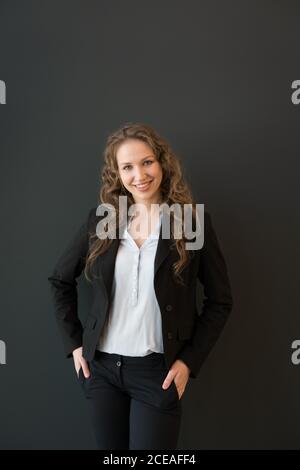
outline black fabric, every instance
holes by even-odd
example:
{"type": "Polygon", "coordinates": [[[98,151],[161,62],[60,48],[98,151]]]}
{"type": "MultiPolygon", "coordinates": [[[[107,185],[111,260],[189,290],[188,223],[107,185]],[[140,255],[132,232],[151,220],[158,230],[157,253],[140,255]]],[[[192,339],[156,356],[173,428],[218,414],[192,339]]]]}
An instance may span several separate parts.
{"type": "Polygon", "coordinates": [[[78,380],[88,403],[98,448],[103,450],[124,449],[146,450],[151,449],[176,449],[180,430],[183,394],[180,400],[174,380],[166,390],[161,387],[168,371],[163,354],[155,353],[142,357],[132,357],[96,351],[94,358],[89,362],[90,374],[89,378],[84,377],[82,369],[80,369],[78,380]]]}

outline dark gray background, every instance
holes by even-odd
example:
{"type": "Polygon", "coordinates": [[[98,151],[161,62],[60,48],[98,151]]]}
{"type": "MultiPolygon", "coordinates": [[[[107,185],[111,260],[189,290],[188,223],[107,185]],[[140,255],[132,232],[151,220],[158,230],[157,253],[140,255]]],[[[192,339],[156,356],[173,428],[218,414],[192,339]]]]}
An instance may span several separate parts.
{"type": "MultiPolygon", "coordinates": [[[[108,134],[127,121],[142,121],[152,126],[165,137],[184,162],[186,175],[197,201],[207,205],[228,265],[234,298],[234,310],[221,338],[205,363],[198,378],[190,382],[184,395],[184,414],[179,446],[184,449],[299,448],[299,401],[300,367],[291,364],[291,342],[300,338],[299,300],[299,132],[300,106],[293,105],[291,83],[300,77],[299,45],[300,41],[299,2],[295,1],[125,1],[24,1],[0,0],[0,77],[7,85],[7,104],[0,106],[1,140],[1,255],[0,338],[7,343],[7,364],[0,367],[0,449],[93,449],[95,445],[85,403],[71,360],[65,359],[57,327],[47,278],[58,256],[91,207],[96,206],[103,149],[108,134]]],[[[84,318],[90,299],[89,287],[81,280],[79,289],[80,315],[84,318]]]]}

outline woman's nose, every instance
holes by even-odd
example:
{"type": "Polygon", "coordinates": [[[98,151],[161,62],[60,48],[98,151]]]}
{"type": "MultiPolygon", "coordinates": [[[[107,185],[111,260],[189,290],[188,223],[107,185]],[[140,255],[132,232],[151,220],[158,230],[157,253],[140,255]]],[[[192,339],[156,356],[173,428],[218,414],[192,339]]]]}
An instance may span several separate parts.
{"type": "Polygon", "coordinates": [[[144,181],[146,176],[145,174],[145,170],[141,168],[136,168],[134,176],[136,181],[144,181]]]}

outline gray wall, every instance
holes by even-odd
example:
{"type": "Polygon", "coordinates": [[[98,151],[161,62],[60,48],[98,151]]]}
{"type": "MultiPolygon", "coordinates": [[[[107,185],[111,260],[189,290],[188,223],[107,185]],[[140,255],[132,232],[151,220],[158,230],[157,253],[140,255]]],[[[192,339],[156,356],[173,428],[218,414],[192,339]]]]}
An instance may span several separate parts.
{"type": "MultiPolygon", "coordinates": [[[[207,360],[198,378],[189,383],[185,393],[180,447],[184,449],[299,448],[299,401],[300,367],[291,363],[291,342],[300,338],[299,300],[299,193],[298,189],[300,105],[293,104],[291,83],[300,78],[299,47],[299,2],[293,1],[139,1],[22,1],[0,0],[0,79],[6,83],[6,104],[0,105],[1,197],[1,257],[0,338],[7,346],[7,365],[0,365],[0,449],[94,449],[95,445],[83,396],[70,360],[65,359],[56,323],[47,278],[58,255],[97,199],[102,153],[108,134],[126,121],[142,121],[155,127],[170,143],[183,160],[187,176],[198,202],[204,202],[210,211],[228,265],[235,303],[233,312],[221,338],[207,360]]],[[[83,319],[90,300],[90,289],[82,279],[79,286],[80,314],[83,319]]]]}

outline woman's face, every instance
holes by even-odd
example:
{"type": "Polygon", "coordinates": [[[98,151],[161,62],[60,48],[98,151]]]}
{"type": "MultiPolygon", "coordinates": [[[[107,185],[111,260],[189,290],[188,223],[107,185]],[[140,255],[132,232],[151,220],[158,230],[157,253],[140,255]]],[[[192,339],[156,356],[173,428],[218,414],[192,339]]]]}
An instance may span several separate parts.
{"type": "Polygon", "coordinates": [[[158,203],[160,199],[160,185],[162,180],[163,174],[161,166],[150,146],[143,141],[138,139],[128,139],[119,146],[116,156],[117,158],[119,174],[122,182],[125,187],[133,196],[135,203],[142,203],[147,204],[154,203],[158,203]]]}

